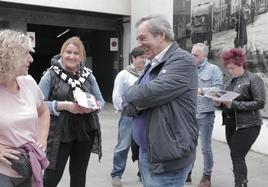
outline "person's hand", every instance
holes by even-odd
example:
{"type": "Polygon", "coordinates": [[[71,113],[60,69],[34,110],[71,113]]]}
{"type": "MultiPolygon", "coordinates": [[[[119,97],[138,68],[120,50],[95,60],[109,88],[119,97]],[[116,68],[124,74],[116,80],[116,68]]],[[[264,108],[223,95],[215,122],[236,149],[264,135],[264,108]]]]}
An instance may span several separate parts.
{"type": "Polygon", "coordinates": [[[232,102],[233,101],[224,101],[223,103],[227,108],[231,108],[232,102]]]}
{"type": "Polygon", "coordinates": [[[79,106],[80,108],[83,112],[84,113],[88,113],[93,112],[98,110],[99,109],[88,108],[84,108],[86,107],[79,106]]]}
{"type": "Polygon", "coordinates": [[[43,140],[37,140],[36,144],[41,150],[45,151],[47,147],[47,141],[43,140]]]}
{"type": "Polygon", "coordinates": [[[7,165],[11,165],[11,162],[7,159],[10,158],[8,159],[13,159],[18,160],[19,158],[15,155],[19,155],[20,153],[20,152],[14,149],[8,147],[1,144],[0,145],[0,162],[1,162],[7,165]]]}
{"type": "Polygon", "coordinates": [[[219,107],[221,106],[222,102],[218,101],[213,101],[214,106],[219,107]]]}
{"type": "Polygon", "coordinates": [[[86,112],[85,108],[84,108],[80,106],[76,103],[74,102],[68,101],[67,105],[66,109],[67,107],[67,111],[71,112],[69,113],[78,114],[82,114],[86,113],[86,112]]]}
{"type": "Polygon", "coordinates": [[[202,96],[200,95],[204,95],[203,90],[202,88],[198,88],[198,90],[197,95],[202,96]]]}
{"type": "Polygon", "coordinates": [[[137,109],[134,105],[130,103],[130,104],[124,107],[123,108],[123,114],[130,117],[134,117],[138,115],[140,111],[140,110],[137,109]]]}

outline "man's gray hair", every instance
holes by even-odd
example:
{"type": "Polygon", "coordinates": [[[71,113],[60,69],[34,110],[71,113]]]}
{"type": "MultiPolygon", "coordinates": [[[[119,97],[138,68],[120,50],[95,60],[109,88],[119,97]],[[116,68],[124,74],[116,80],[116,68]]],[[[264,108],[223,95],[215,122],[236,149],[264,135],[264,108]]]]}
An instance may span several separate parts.
{"type": "Polygon", "coordinates": [[[202,54],[202,55],[207,57],[209,50],[207,45],[203,43],[197,43],[193,45],[193,48],[195,48],[199,49],[202,54]]]}
{"type": "Polygon", "coordinates": [[[135,26],[136,28],[142,24],[142,23],[147,22],[148,30],[151,33],[155,36],[160,35],[158,34],[164,33],[167,41],[174,41],[174,33],[172,28],[170,24],[165,18],[164,16],[160,15],[151,15],[153,16],[144,17],[139,20],[136,24],[135,26]]]}

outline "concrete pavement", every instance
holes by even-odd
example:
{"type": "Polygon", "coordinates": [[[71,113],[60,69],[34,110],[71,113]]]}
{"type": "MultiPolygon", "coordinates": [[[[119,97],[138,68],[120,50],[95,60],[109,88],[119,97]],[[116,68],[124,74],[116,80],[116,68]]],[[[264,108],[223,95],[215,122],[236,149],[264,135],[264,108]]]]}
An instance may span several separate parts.
{"type": "MultiPolygon", "coordinates": [[[[111,104],[108,103],[100,114],[100,118],[102,129],[103,158],[99,164],[97,155],[93,154],[91,156],[88,168],[87,177],[87,182],[86,187],[112,187],[110,174],[112,167],[113,150],[117,139],[117,123],[120,115],[115,113],[111,104]]],[[[232,168],[228,147],[225,143],[213,141],[214,165],[212,179],[212,187],[234,187],[233,181],[232,168]]],[[[268,156],[263,155],[252,152],[250,152],[247,157],[249,187],[268,187],[268,156]]],[[[137,162],[133,163],[131,160],[131,154],[129,154],[129,160],[124,174],[122,178],[123,187],[143,187],[137,176],[137,162]]],[[[192,185],[185,185],[191,187],[197,187],[202,175],[203,166],[202,165],[203,160],[200,151],[200,147],[198,147],[197,159],[195,165],[192,176],[193,181],[192,185]]],[[[69,187],[69,180],[68,165],[66,167],[64,175],[58,187],[69,187]]]]}

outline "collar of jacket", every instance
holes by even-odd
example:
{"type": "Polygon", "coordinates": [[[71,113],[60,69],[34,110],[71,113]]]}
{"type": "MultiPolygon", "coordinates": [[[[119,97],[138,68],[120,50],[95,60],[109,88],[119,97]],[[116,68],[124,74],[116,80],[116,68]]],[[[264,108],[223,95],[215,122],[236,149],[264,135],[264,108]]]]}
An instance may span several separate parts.
{"type": "Polygon", "coordinates": [[[206,57],[202,62],[200,62],[202,63],[197,65],[199,71],[200,70],[201,70],[207,65],[208,61],[206,57]]]}
{"type": "Polygon", "coordinates": [[[150,70],[150,71],[159,65],[167,60],[173,53],[178,47],[179,49],[179,44],[178,46],[177,42],[172,42],[171,46],[170,46],[159,63],[158,63],[153,66],[152,67],[150,70]]]}
{"type": "Polygon", "coordinates": [[[141,76],[140,75],[139,71],[137,70],[133,64],[130,65],[125,67],[125,70],[132,74],[133,75],[137,77],[141,76]]]}
{"type": "Polygon", "coordinates": [[[250,73],[246,70],[245,70],[244,74],[239,77],[233,77],[228,81],[227,82],[225,86],[225,88],[229,86],[231,83],[233,79],[237,78],[237,82],[238,81],[237,83],[246,76],[250,73]]]}
{"type": "Polygon", "coordinates": [[[178,46],[177,42],[172,42],[172,44],[167,51],[160,62],[154,66],[152,67],[150,63],[148,63],[145,67],[143,72],[140,76],[137,82],[135,83],[138,84],[144,75],[147,71],[151,71],[160,64],[166,61],[173,53],[178,47],[179,49],[179,44],[178,46]]]}

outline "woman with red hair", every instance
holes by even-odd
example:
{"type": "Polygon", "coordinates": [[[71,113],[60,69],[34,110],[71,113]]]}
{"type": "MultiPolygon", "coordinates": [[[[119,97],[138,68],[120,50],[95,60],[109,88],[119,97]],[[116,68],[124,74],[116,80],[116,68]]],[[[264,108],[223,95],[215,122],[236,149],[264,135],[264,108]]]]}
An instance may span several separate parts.
{"type": "Polygon", "coordinates": [[[230,149],[230,153],[232,161],[235,183],[235,187],[247,187],[247,166],[245,160],[246,155],[257,138],[261,129],[262,121],[262,117],[259,110],[265,107],[265,89],[263,80],[257,75],[247,71],[246,56],[242,49],[236,48],[222,53],[222,62],[225,68],[227,69],[231,76],[230,80],[225,83],[225,90],[236,92],[240,94],[237,98],[231,101],[219,103],[223,111],[223,125],[225,125],[226,140],[230,149]]]}

